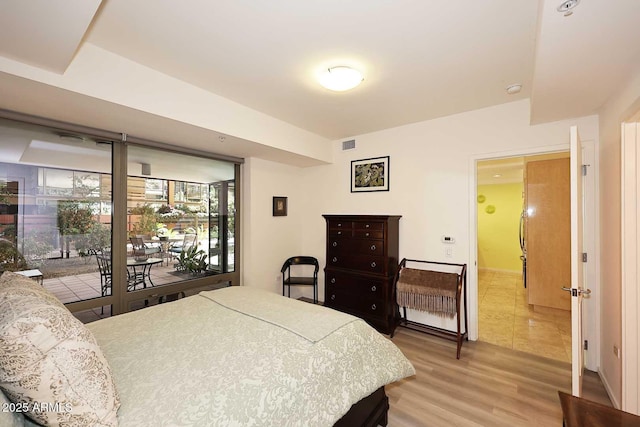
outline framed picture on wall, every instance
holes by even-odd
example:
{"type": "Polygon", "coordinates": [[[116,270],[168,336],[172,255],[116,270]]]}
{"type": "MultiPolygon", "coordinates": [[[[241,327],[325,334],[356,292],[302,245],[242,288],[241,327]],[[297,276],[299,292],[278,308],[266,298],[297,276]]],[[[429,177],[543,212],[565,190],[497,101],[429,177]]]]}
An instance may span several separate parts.
{"type": "Polygon", "coordinates": [[[362,192],[385,191],[389,191],[389,156],[351,161],[351,192],[362,192]]]}
{"type": "Polygon", "coordinates": [[[274,196],[273,199],[273,216],[287,216],[287,197],[278,196],[274,196]]]}

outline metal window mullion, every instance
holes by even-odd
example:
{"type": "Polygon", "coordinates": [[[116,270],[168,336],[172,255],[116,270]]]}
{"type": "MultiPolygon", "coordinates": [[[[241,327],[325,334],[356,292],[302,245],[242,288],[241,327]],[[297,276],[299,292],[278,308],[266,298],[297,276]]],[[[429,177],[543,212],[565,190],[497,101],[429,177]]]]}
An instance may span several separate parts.
{"type": "Polygon", "coordinates": [[[112,294],[115,300],[112,310],[112,315],[116,315],[127,311],[125,302],[127,287],[126,247],[127,241],[127,145],[123,142],[113,142],[112,169],[112,283],[112,294]]]}

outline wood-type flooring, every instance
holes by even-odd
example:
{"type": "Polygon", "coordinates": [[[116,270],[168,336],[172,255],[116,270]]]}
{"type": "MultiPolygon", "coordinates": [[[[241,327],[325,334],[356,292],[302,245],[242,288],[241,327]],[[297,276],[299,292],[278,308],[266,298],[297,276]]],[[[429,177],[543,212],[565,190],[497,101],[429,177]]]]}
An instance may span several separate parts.
{"type": "MultiPolygon", "coordinates": [[[[390,402],[389,427],[490,426],[494,427],[537,426],[562,426],[562,416],[558,390],[571,393],[571,367],[569,363],[498,346],[491,343],[464,341],[460,360],[455,359],[455,342],[399,327],[392,340],[412,362],[417,372],[416,376],[388,385],[386,389],[390,402]]],[[[589,371],[585,371],[583,395],[587,399],[610,405],[610,401],[598,375],[589,371]]]]}

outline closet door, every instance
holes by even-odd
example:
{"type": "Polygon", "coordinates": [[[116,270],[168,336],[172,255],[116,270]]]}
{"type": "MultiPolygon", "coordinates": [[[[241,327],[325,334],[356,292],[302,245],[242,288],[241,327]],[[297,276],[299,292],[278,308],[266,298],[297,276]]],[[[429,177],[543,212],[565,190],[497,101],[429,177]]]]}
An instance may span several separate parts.
{"type": "Polygon", "coordinates": [[[526,192],[527,214],[526,222],[527,274],[528,304],[566,310],[570,310],[570,294],[561,290],[563,286],[570,286],[571,281],[570,246],[570,179],[569,158],[533,161],[526,163],[526,192]]]}

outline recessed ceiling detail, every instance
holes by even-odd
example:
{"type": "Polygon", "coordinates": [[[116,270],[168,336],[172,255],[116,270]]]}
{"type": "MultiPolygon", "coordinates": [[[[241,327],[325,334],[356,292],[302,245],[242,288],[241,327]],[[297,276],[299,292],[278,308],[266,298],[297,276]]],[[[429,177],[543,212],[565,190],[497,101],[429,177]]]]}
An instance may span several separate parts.
{"type": "Polygon", "coordinates": [[[226,144],[217,144],[216,151],[233,156],[252,157],[239,152],[240,145],[278,158],[291,155],[296,161],[324,162],[331,158],[325,149],[319,155],[314,144],[325,139],[339,141],[359,135],[507,103],[530,100],[530,123],[537,124],[597,114],[605,102],[631,82],[640,66],[640,36],[640,1],[609,2],[601,1],[568,2],[561,0],[526,1],[513,8],[513,0],[491,0],[480,2],[436,2],[352,0],[331,8],[322,2],[254,2],[248,15],[244,2],[156,2],[152,14],[146,1],[50,0],[46,9],[34,11],[31,2],[10,1],[0,17],[5,38],[0,37],[0,108],[105,129],[122,130],[121,120],[128,124],[128,132],[139,137],[170,142],[189,140],[193,148],[207,149],[221,132],[227,135],[226,144]],[[364,72],[364,86],[342,96],[325,90],[317,84],[317,71],[337,65],[351,66],[364,72]],[[513,96],[505,92],[506,85],[522,83],[522,90],[513,96]],[[101,4],[97,15],[78,5],[101,4]],[[564,20],[563,13],[572,10],[580,16],[564,20]],[[211,16],[226,16],[211,26],[211,16]],[[287,144],[289,140],[301,140],[309,144],[287,144]]]}

